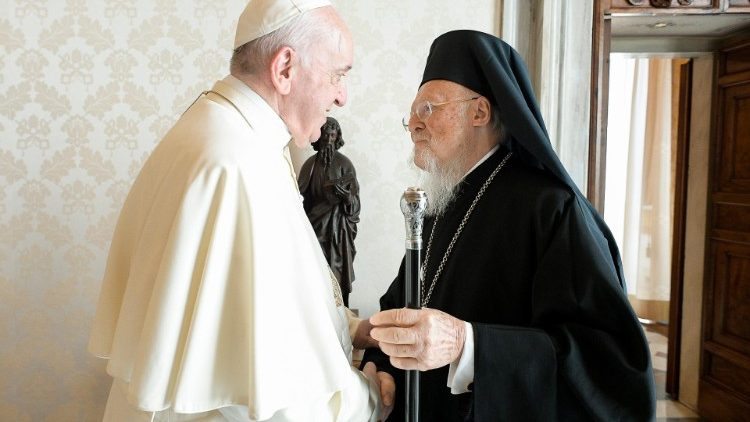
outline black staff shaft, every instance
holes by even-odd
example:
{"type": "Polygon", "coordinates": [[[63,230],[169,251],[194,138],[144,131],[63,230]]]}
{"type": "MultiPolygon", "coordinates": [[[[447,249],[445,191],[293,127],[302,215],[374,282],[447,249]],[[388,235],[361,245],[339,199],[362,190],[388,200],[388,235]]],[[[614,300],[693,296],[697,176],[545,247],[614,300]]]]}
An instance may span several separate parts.
{"type": "Polygon", "coordinates": [[[421,293],[419,283],[419,276],[421,264],[421,250],[417,249],[407,249],[405,259],[406,266],[405,289],[405,307],[413,309],[421,309],[421,293]]]}
{"type": "MultiPolygon", "coordinates": [[[[421,293],[419,283],[419,276],[421,264],[420,250],[408,249],[406,251],[405,303],[406,307],[413,309],[419,309],[421,306],[421,293]]],[[[418,370],[408,370],[406,373],[406,401],[407,421],[412,422],[418,422],[419,418],[420,374],[418,370]]]]}
{"type": "MultiPolygon", "coordinates": [[[[427,198],[423,190],[416,188],[408,188],[402,197],[401,204],[401,209],[404,215],[406,224],[406,241],[404,295],[404,306],[413,309],[421,309],[421,279],[420,281],[423,218],[427,205],[427,198]]],[[[420,374],[418,370],[407,370],[405,384],[405,421],[410,422],[419,422],[420,410],[420,374]]]]}

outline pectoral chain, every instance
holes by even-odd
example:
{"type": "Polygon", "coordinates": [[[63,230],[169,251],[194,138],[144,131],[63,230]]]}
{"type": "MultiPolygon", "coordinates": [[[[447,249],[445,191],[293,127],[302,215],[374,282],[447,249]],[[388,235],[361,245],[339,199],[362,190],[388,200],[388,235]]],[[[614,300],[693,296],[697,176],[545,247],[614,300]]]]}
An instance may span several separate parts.
{"type": "Polygon", "coordinates": [[[431,281],[429,289],[425,292],[426,286],[424,282],[424,278],[430,257],[432,243],[439,218],[440,217],[436,216],[432,226],[426,252],[425,260],[420,270],[421,292],[422,301],[420,306],[424,307],[428,304],[438,280],[452,251],[457,240],[460,236],[474,209],[486,190],[500,170],[502,169],[513,153],[508,151],[508,153],[489,176],[478,192],[453,236],[431,281]]]}

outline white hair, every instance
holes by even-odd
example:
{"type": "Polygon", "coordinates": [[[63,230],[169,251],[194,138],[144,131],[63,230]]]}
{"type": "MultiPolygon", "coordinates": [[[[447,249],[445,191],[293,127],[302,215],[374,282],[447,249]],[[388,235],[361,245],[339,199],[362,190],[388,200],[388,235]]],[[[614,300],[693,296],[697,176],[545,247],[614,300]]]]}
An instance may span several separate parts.
{"type": "Polygon", "coordinates": [[[501,142],[505,135],[505,130],[504,126],[502,122],[501,113],[499,109],[496,105],[491,103],[491,110],[490,125],[498,140],[498,142],[501,142]]]}
{"type": "Polygon", "coordinates": [[[243,45],[234,50],[231,60],[231,74],[246,74],[255,75],[261,73],[276,53],[282,48],[286,46],[290,47],[297,52],[303,66],[307,66],[313,48],[323,43],[333,41],[341,38],[341,30],[332,20],[329,15],[322,12],[321,8],[316,8],[302,13],[292,19],[279,29],[243,45]]]}

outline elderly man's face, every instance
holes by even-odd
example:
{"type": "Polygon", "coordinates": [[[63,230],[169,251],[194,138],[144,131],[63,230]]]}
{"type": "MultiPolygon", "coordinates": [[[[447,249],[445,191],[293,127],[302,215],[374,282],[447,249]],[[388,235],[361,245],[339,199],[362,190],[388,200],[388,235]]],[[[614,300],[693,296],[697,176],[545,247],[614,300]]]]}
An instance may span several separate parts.
{"type": "Polygon", "coordinates": [[[299,74],[294,83],[294,97],[282,112],[284,119],[292,134],[296,145],[303,148],[321,137],[320,127],[326,123],[326,117],[331,108],[335,105],[341,107],[346,103],[347,95],[345,76],[352,66],[353,56],[353,49],[351,36],[349,30],[331,8],[332,17],[332,31],[338,29],[339,33],[326,43],[316,44],[310,49],[307,66],[297,67],[299,74]]]}
{"type": "Polygon", "coordinates": [[[412,105],[412,111],[426,100],[433,104],[451,101],[455,101],[447,104],[434,107],[431,115],[422,121],[417,115],[412,114],[409,124],[412,140],[414,144],[414,162],[419,168],[430,171],[426,166],[426,161],[430,158],[435,161],[438,166],[458,165],[464,167],[466,163],[456,163],[455,160],[466,160],[472,130],[472,126],[468,110],[472,101],[456,101],[471,98],[473,93],[466,88],[453,82],[442,80],[434,80],[426,83],[420,88],[412,105]]]}

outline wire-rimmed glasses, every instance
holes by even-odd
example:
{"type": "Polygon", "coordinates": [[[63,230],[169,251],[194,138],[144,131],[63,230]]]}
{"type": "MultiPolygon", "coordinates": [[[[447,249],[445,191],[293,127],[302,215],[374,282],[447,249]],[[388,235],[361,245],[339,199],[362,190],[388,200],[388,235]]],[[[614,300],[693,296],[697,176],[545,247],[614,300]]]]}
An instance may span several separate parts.
{"type": "Polygon", "coordinates": [[[345,72],[343,72],[323,70],[329,78],[329,80],[330,84],[337,87],[345,80],[346,76],[347,76],[345,72]]]}
{"type": "Polygon", "coordinates": [[[409,126],[409,122],[412,116],[415,115],[423,122],[430,117],[436,107],[454,103],[464,102],[474,100],[479,98],[479,96],[469,98],[453,100],[436,103],[432,103],[428,101],[419,102],[414,109],[415,111],[405,114],[402,119],[402,124],[406,132],[410,132],[409,126]]]}

